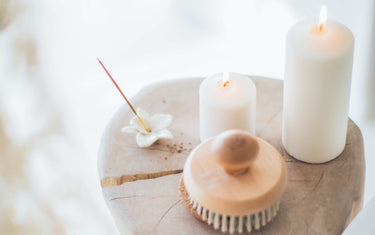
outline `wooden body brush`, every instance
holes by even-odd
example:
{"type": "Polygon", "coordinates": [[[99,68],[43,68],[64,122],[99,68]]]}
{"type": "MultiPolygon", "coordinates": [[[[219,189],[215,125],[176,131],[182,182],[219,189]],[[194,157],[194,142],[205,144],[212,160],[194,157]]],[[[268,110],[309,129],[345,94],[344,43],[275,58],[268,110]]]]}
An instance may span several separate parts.
{"type": "Polygon", "coordinates": [[[287,177],[286,166],[282,157],[274,147],[259,138],[254,137],[243,131],[235,130],[229,130],[202,143],[191,152],[185,164],[183,175],[180,181],[179,190],[181,201],[187,210],[200,220],[222,231],[231,233],[257,230],[271,221],[275,217],[279,207],[280,198],[286,187],[287,177]]]}

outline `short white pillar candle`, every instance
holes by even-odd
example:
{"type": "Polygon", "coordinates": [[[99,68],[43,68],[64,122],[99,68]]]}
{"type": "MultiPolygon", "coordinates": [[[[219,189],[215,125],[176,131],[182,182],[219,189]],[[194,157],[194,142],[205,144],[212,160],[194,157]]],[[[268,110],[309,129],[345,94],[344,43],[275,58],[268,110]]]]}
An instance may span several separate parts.
{"type": "Polygon", "coordinates": [[[351,31],[342,24],[332,21],[326,22],[326,15],[323,8],[320,23],[312,21],[303,21],[296,24],[288,33],[286,43],[286,56],[284,90],[284,104],[283,121],[282,142],[287,152],[298,160],[310,163],[321,163],[329,161],[340,155],[345,146],[346,138],[351,80],[354,40],[351,31]]]}
{"type": "Polygon", "coordinates": [[[205,79],[200,85],[199,94],[200,126],[200,137],[201,141],[219,134],[224,131],[230,129],[239,129],[247,131],[251,134],[255,135],[256,117],[256,87],[250,78],[246,76],[234,73],[219,73],[205,79]]]}

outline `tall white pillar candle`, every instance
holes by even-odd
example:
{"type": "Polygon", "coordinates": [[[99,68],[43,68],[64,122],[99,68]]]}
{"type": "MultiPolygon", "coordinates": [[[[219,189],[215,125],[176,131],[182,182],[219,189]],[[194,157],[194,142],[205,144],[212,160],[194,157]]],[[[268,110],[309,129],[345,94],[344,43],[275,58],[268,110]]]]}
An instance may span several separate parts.
{"type": "Polygon", "coordinates": [[[327,22],[323,19],[320,23],[312,21],[302,21],[293,26],[288,33],[286,43],[286,56],[284,90],[284,103],[282,141],[287,152],[295,158],[305,162],[314,163],[322,163],[332,160],[342,152],[345,146],[346,138],[351,80],[354,39],[351,31],[342,24],[332,21],[327,22]]]}
{"type": "Polygon", "coordinates": [[[250,78],[246,76],[234,73],[219,73],[207,78],[201,83],[199,91],[200,128],[200,137],[201,141],[221,133],[222,132],[229,129],[239,129],[247,131],[255,136],[256,114],[256,87],[250,78]]]}

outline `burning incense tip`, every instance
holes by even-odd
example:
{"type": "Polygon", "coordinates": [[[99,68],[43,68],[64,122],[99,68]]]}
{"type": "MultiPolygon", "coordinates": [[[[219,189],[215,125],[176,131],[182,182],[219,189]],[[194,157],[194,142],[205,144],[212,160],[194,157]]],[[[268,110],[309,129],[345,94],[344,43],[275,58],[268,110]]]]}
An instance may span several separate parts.
{"type": "Polygon", "coordinates": [[[133,112],[137,117],[141,124],[142,124],[146,131],[150,133],[151,131],[145,124],[138,114],[137,113],[129,101],[126,97],[124,93],[123,93],[121,89],[111,75],[99,58],[97,58],[97,59],[100,64],[111,80],[114,84],[125,100],[133,112]]]}

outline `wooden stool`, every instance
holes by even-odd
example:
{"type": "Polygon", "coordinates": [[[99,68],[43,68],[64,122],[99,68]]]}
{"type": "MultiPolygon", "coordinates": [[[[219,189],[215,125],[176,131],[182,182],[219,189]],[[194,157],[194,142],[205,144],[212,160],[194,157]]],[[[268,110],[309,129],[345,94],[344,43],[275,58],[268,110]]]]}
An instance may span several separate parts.
{"type": "MultiPolygon", "coordinates": [[[[188,213],[180,202],[178,194],[178,184],[185,161],[190,151],[200,143],[199,136],[198,90],[202,79],[194,78],[169,81],[149,86],[140,91],[132,100],[134,107],[141,107],[150,113],[168,113],[174,115],[174,120],[169,128],[176,138],[169,140],[160,140],[149,148],[138,148],[133,134],[120,133],[121,128],[127,125],[133,114],[127,105],[122,106],[112,119],[104,132],[99,152],[98,163],[99,175],[104,197],[121,234],[220,234],[188,213]]],[[[283,148],[281,142],[281,132],[283,85],[282,81],[251,76],[257,88],[257,136],[264,139],[274,146],[284,157],[288,170],[288,186],[282,198],[279,214],[270,224],[254,234],[340,234],[362,207],[364,188],[365,166],[362,135],[358,127],[349,119],[346,148],[341,156],[325,164],[307,164],[290,157],[283,148]]]]}

